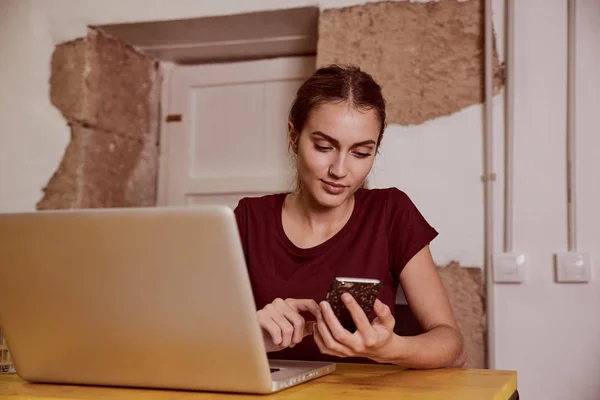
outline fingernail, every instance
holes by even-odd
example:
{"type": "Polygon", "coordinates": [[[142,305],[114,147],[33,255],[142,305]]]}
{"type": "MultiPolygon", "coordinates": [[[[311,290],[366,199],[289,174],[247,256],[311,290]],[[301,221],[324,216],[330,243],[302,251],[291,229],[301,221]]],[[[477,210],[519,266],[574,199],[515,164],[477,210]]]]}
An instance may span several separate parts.
{"type": "Polygon", "coordinates": [[[349,293],[346,293],[342,294],[342,300],[346,301],[350,301],[351,299],[351,295],[349,293]]]}

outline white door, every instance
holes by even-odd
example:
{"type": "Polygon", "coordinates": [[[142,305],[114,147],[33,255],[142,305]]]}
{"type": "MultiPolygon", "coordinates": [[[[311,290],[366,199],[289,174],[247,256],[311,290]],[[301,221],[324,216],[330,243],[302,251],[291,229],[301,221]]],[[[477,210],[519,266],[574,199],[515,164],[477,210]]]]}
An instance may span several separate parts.
{"type": "Polygon", "coordinates": [[[159,176],[159,205],[223,204],[234,208],[240,198],[290,190],[293,186],[293,171],[288,150],[287,122],[289,110],[298,88],[315,71],[315,57],[297,57],[232,63],[189,66],[173,66],[163,87],[163,121],[161,137],[161,170],[159,176]]]}

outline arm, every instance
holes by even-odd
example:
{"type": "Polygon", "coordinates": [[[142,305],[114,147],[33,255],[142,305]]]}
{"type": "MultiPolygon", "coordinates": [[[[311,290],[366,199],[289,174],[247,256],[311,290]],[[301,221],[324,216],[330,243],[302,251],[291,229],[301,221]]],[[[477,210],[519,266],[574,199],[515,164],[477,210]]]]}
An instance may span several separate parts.
{"type": "Polygon", "coordinates": [[[467,358],[462,335],[458,328],[444,287],[438,274],[427,245],[413,257],[401,272],[400,279],[410,306],[421,325],[426,332],[414,337],[402,337],[393,333],[395,321],[389,307],[377,300],[374,307],[377,317],[371,324],[356,301],[348,294],[341,296],[357,327],[356,333],[350,333],[341,326],[327,302],[321,302],[321,314],[317,315],[317,326],[314,331],[314,338],[322,353],[343,357],[367,357],[379,362],[396,364],[403,367],[419,369],[451,367],[461,367],[467,358]]]}
{"type": "Polygon", "coordinates": [[[438,274],[428,246],[426,246],[413,257],[407,264],[400,275],[400,281],[409,305],[425,333],[412,337],[394,336],[378,361],[389,362],[411,368],[461,367],[466,360],[467,356],[464,340],[455,320],[447,294],[438,274]]]}

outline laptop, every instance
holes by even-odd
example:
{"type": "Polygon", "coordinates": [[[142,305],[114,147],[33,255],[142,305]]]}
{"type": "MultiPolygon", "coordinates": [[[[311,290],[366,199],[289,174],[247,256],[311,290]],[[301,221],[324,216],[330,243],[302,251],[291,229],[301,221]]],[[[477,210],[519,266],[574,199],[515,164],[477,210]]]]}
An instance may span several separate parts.
{"type": "Polygon", "coordinates": [[[234,212],[226,206],[208,206],[38,211],[13,214],[0,214],[0,323],[18,375],[26,381],[37,382],[264,394],[271,393],[329,374],[335,370],[335,363],[302,361],[269,361],[265,350],[234,212]]]}

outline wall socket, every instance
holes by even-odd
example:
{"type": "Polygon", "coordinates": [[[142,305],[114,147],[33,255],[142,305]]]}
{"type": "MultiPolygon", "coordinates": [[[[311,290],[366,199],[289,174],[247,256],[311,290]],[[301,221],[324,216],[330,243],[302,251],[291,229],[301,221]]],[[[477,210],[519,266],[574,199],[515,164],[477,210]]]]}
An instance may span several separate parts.
{"type": "Polygon", "coordinates": [[[585,283],[591,281],[591,254],[586,252],[564,252],[555,254],[555,271],[556,281],[559,283],[585,283]]]}
{"type": "Polygon", "coordinates": [[[493,279],[495,283],[523,283],[526,279],[528,260],[526,254],[515,252],[510,253],[496,253],[493,257],[493,279]]]}

